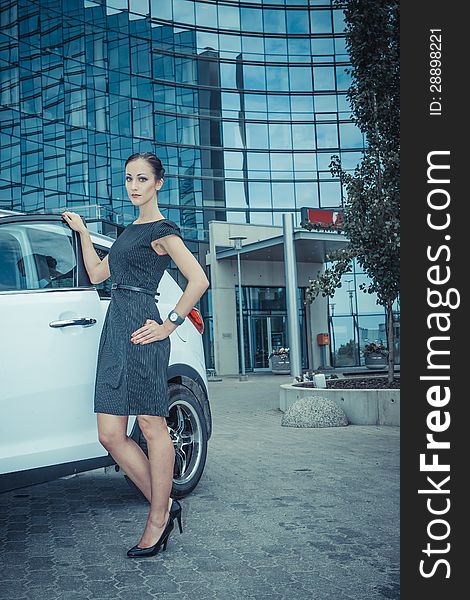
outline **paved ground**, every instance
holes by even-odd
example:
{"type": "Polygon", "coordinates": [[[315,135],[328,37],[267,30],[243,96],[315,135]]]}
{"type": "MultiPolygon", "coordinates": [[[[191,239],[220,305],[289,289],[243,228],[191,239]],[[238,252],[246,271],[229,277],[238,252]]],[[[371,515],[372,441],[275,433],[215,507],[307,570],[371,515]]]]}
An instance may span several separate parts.
{"type": "Polygon", "coordinates": [[[278,400],[278,384],[290,381],[291,376],[265,374],[250,377],[246,383],[232,377],[209,383],[214,427],[204,474],[196,490],[183,500],[183,535],[175,526],[166,551],[147,559],[127,559],[126,550],[137,542],[147,514],[147,503],[136,496],[120,473],[106,474],[100,470],[0,495],[0,598],[11,600],[145,599],[178,600],[306,599],[317,600],[374,600],[399,599],[399,428],[364,426],[324,429],[301,429],[281,427],[278,400]]]}

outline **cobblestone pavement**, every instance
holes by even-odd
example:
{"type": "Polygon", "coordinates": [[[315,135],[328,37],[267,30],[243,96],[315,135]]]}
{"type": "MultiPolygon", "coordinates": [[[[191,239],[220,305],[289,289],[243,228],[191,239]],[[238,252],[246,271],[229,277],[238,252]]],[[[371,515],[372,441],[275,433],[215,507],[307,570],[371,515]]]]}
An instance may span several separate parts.
{"type": "Polygon", "coordinates": [[[139,540],[149,506],[129,486],[120,473],[105,473],[103,469],[0,495],[0,598],[11,600],[145,599],[178,600],[240,600],[251,599],[374,600],[399,599],[399,429],[394,427],[356,426],[322,429],[280,427],[279,384],[291,381],[290,375],[251,375],[244,383],[233,377],[209,383],[214,425],[205,471],[195,491],[181,501],[183,508],[183,535],[179,533],[176,522],[166,551],[146,559],[128,559],[125,551],[139,540]]]}

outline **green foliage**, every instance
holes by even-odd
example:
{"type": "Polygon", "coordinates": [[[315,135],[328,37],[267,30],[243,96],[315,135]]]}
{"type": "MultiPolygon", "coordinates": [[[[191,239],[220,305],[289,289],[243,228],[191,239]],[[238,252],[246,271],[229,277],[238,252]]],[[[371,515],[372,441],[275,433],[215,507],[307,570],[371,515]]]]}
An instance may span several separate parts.
{"type": "Polygon", "coordinates": [[[400,132],[399,127],[400,88],[399,69],[399,2],[395,0],[349,0],[342,2],[335,0],[335,4],[344,8],[346,27],[346,46],[351,62],[351,68],[346,70],[353,79],[347,95],[354,113],[354,121],[365,134],[370,146],[380,146],[382,150],[395,152],[399,147],[400,132]]]}
{"type": "Polygon", "coordinates": [[[338,355],[341,356],[349,356],[353,357],[355,355],[356,349],[356,345],[354,341],[355,340],[351,340],[345,344],[341,345],[338,350],[338,355]]]}
{"type": "Polygon", "coordinates": [[[387,308],[389,355],[393,369],[393,353],[389,350],[393,342],[393,329],[391,325],[392,305],[399,295],[400,210],[399,201],[399,157],[400,153],[399,120],[399,3],[395,0],[349,0],[345,3],[335,0],[336,4],[344,8],[346,24],[346,45],[351,61],[351,68],[346,70],[351,76],[352,82],[347,94],[353,113],[353,120],[365,135],[367,144],[361,162],[351,174],[343,170],[338,156],[333,156],[330,168],[332,175],[339,178],[347,195],[344,211],[344,231],[349,241],[348,248],[326,257],[334,264],[311,281],[307,296],[308,301],[313,301],[320,293],[324,296],[333,296],[343,274],[351,271],[352,258],[356,258],[371,280],[370,286],[360,286],[364,291],[377,294],[378,302],[387,308]]]}
{"type": "Polygon", "coordinates": [[[311,303],[319,295],[332,297],[335,293],[336,289],[341,286],[341,276],[345,273],[352,272],[352,260],[355,255],[351,247],[346,248],[329,254],[328,259],[335,261],[332,267],[323,271],[318,273],[316,279],[310,280],[310,284],[306,291],[306,300],[311,303]]]}
{"type": "Polygon", "coordinates": [[[349,340],[347,343],[343,344],[338,348],[337,353],[336,362],[337,366],[349,366],[357,361],[356,360],[357,348],[354,340],[349,340]]]}
{"type": "Polygon", "coordinates": [[[384,344],[378,344],[374,342],[367,344],[364,347],[364,354],[373,354],[377,353],[386,356],[388,353],[386,349],[383,345],[384,344]]]}

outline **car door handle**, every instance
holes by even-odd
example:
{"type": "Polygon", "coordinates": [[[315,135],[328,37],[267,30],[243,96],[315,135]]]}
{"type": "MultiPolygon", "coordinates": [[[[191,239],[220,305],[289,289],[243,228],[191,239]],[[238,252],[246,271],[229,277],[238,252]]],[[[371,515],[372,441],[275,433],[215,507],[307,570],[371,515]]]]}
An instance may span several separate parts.
{"type": "Polygon", "coordinates": [[[50,327],[57,328],[72,326],[81,326],[88,327],[93,325],[97,323],[97,319],[91,318],[81,317],[83,318],[73,319],[59,320],[50,322],[50,327]]]}

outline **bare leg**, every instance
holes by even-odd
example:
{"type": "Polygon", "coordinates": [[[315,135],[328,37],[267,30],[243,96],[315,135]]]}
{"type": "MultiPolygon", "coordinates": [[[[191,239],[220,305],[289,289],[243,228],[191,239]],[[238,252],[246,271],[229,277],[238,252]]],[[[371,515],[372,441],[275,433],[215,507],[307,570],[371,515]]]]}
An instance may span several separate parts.
{"type": "Polygon", "coordinates": [[[169,499],[172,487],[175,454],[174,447],[167,428],[166,418],[161,416],[138,415],[138,419],[140,427],[147,441],[150,467],[151,491],[151,505],[144,532],[138,545],[144,548],[154,545],[159,539],[168,520],[170,503],[169,499]]]}
{"type": "MultiPolygon", "coordinates": [[[[128,477],[138,486],[149,502],[151,502],[151,482],[150,463],[146,455],[137,443],[131,438],[127,437],[127,431],[128,417],[113,415],[102,413],[97,413],[98,429],[100,442],[110,453],[119,466],[123,469],[128,477]]],[[[171,499],[168,500],[168,508],[171,508],[171,499]]]]}

